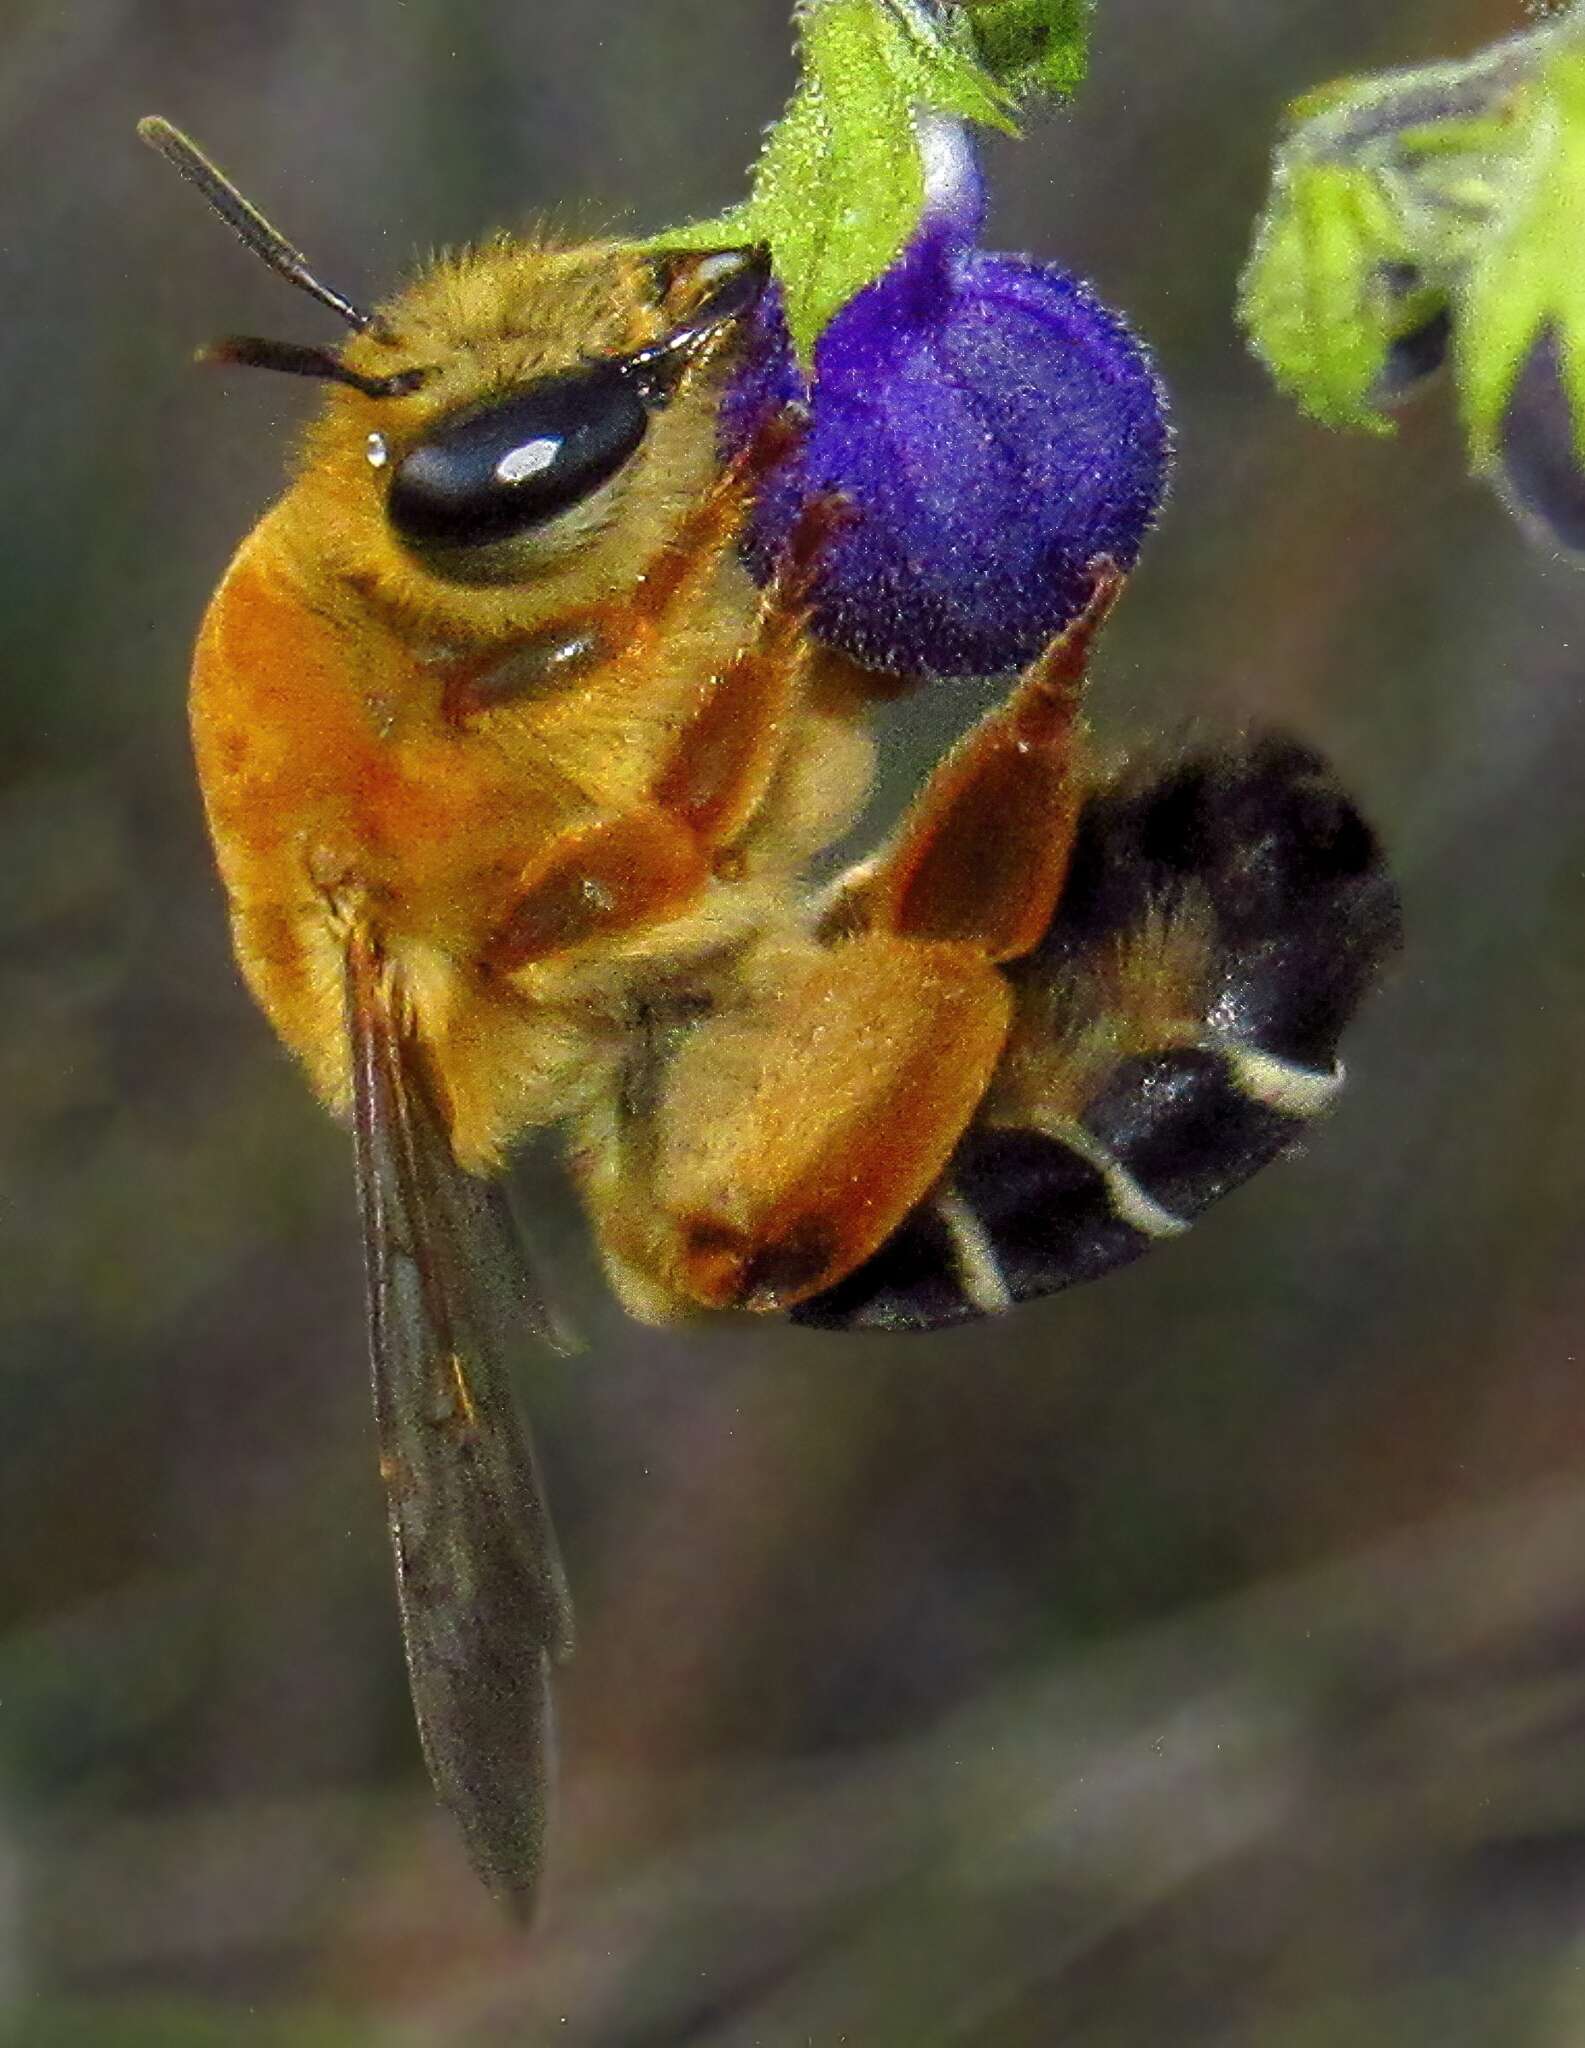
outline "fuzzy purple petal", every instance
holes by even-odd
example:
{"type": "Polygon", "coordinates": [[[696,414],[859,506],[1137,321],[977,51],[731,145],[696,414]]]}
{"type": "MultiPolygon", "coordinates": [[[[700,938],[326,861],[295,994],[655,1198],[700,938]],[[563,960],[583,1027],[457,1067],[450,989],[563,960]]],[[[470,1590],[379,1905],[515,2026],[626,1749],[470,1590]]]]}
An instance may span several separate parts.
{"type": "MultiPolygon", "coordinates": [[[[993,674],[1025,663],[1079,610],[1088,591],[1088,564],[1099,554],[1131,568],[1165,490],[1170,445],[1164,398],[1148,359],[1123,322],[1078,279],[1056,267],[970,248],[953,217],[937,213],[895,267],[838,313],[816,345],[808,442],[766,487],[751,533],[748,554],[757,574],[768,575],[801,501],[820,490],[841,491],[858,515],[833,543],[817,597],[816,631],[869,667],[906,673],[993,674]]],[[[803,393],[775,302],[766,303],[722,412],[724,438],[733,447],[776,405],[803,393]]]]}

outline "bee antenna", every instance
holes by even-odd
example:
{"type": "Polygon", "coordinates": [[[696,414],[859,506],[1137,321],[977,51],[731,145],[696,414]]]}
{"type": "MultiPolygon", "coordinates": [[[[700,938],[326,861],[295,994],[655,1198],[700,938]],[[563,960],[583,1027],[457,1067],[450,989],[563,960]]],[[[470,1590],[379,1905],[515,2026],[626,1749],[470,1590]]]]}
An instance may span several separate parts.
{"type": "Polygon", "coordinates": [[[229,181],[188,136],[160,116],[148,116],[138,122],[138,136],[171,163],[183,178],[194,185],[214,212],[229,225],[245,245],[287,281],[324,304],[360,333],[379,328],[377,316],[360,308],[316,277],[305,259],[229,181]]]}
{"type": "Polygon", "coordinates": [[[206,345],[197,352],[199,362],[263,368],[345,384],[373,398],[401,397],[419,388],[428,374],[423,368],[410,368],[382,377],[368,377],[350,369],[329,349],[251,336],[229,336],[206,345]]]}

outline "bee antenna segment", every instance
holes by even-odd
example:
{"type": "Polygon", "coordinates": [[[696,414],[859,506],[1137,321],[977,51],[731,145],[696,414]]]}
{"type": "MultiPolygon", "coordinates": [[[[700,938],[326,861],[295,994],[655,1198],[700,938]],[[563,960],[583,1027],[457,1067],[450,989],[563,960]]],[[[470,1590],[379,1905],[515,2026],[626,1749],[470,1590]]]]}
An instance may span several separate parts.
{"type": "Polygon", "coordinates": [[[332,350],[251,336],[229,336],[203,346],[197,353],[198,362],[263,368],[345,384],[372,398],[401,397],[419,388],[428,373],[422,368],[411,368],[383,377],[365,376],[345,366],[332,350]]]}
{"type": "Polygon", "coordinates": [[[360,308],[316,277],[305,259],[230,182],[186,134],[161,117],[151,115],[138,122],[138,136],[171,163],[180,175],[195,187],[214,212],[235,232],[244,244],[287,281],[320,301],[357,331],[379,330],[378,316],[360,308]]]}

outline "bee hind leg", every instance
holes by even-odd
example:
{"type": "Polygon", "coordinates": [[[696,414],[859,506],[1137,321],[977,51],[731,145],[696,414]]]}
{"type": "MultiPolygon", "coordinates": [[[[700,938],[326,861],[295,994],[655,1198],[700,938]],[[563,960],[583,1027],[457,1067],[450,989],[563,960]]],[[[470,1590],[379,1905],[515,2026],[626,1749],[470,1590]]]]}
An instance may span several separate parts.
{"type": "Polygon", "coordinates": [[[574,1140],[573,1167],[614,1282],[634,1312],[656,1319],[700,1307],[780,1311],[833,1282],[872,1254],[935,1183],[984,1092],[1004,1045],[1013,1001],[1003,976],[967,947],[924,945],[877,935],[825,950],[795,945],[760,963],[752,990],[690,1027],[628,1092],[624,1111],[587,1124],[574,1140]]]}
{"type": "MultiPolygon", "coordinates": [[[[755,997],[695,1027],[671,1054],[650,1120],[648,1156],[638,1171],[587,1170],[583,1183],[614,1273],[659,1275],[663,1297],[694,1305],[788,1309],[871,1257],[935,1183],[979,1105],[1003,1053],[1014,997],[999,963],[1032,947],[1051,920],[1079,806],[1075,759],[1085,654],[1122,581],[1110,564],[1098,562],[1090,607],[1018,682],[1006,707],[985,719],[934,775],[890,850],[850,881],[814,947],[792,947],[755,997]]],[[[806,508],[763,605],[753,643],[717,678],[654,795],[704,839],[726,844],[753,814],[760,756],[776,732],[775,702],[793,687],[803,655],[808,589],[840,508],[818,500],[806,508]]]]}
{"type": "Polygon", "coordinates": [[[1042,939],[1008,972],[1016,994],[1015,1025],[983,1105],[959,1141],[942,1182],[866,1265],[796,1308],[796,1319],[830,1327],[935,1328],[1100,1276],[1181,1232],[1212,1203],[1294,1146],[1342,1088],[1338,1040],[1399,941],[1398,899],[1371,830],[1313,752],[1269,736],[1186,759],[1163,773],[1126,775],[1093,793],[1080,813],[1063,893],[1042,939]]]}

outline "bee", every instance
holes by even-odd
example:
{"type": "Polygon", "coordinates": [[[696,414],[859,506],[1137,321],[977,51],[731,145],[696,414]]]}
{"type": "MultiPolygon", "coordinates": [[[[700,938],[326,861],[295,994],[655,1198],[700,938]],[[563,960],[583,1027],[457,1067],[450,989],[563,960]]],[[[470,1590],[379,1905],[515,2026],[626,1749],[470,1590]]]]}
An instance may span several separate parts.
{"type": "Polygon", "coordinates": [[[1087,655],[1123,579],[1097,559],[1087,606],[943,760],[880,851],[821,887],[810,875],[870,794],[875,680],[822,648],[809,626],[824,550],[848,513],[828,497],[808,503],[767,586],[757,590],[737,549],[756,492],[800,431],[788,413],[723,461],[716,412],[741,330],[770,278],[765,253],[500,238],[436,262],[374,312],[332,290],[184,135],[154,118],[141,129],[253,251],[351,330],[339,349],[233,336],[210,357],[320,378],[328,389],[285,494],[241,544],[202,621],[190,684],[194,752],[243,977],[328,1107],[351,1124],[367,1261],[374,1396],[409,1673],[427,1765],[485,1883],[526,1910],[543,1862],[553,1667],[573,1640],[564,1574],[503,1361],[521,1335],[558,1336],[514,1234],[501,1177],[524,1134],[555,1125],[614,1291],[637,1318],[748,1309],[834,1329],[936,1329],[1098,1276],[1181,1231],[1212,1201],[1284,1151],[1339,1091],[1338,1037],[1396,940],[1397,906],[1372,833],[1313,752],[1278,736],[1108,767],[1092,753],[1082,713],[1087,655]]]}

